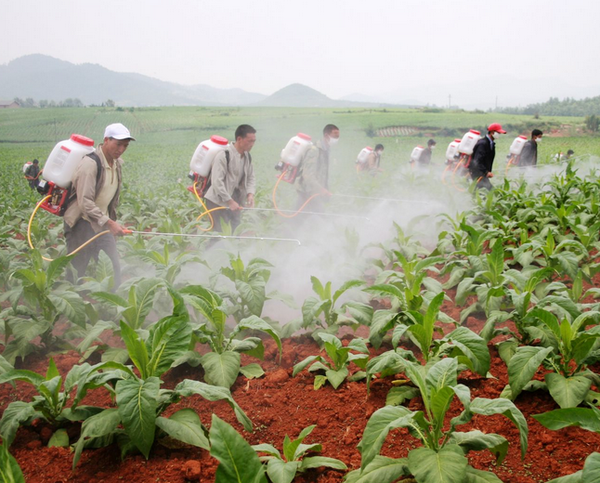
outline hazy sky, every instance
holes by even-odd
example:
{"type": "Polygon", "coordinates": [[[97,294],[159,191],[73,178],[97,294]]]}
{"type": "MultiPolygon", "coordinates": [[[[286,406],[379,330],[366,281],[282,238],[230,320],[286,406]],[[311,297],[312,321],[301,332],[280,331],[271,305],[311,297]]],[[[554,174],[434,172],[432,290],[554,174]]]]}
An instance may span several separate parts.
{"type": "Polygon", "coordinates": [[[597,33],[600,20],[600,0],[509,0],[488,2],[471,0],[306,0],[300,1],[260,0],[1,0],[3,23],[0,33],[0,65],[26,54],[41,53],[75,63],[96,63],[115,71],[135,72],[183,84],[208,84],[219,88],[237,87],[267,95],[293,82],[304,83],[335,99],[354,92],[393,100],[416,99],[444,105],[451,94],[453,104],[466,105],[480,97],[490,104],[499,95],[501,104],[515,104],[539,97],[600,95],[600,37],[597,33]]]}

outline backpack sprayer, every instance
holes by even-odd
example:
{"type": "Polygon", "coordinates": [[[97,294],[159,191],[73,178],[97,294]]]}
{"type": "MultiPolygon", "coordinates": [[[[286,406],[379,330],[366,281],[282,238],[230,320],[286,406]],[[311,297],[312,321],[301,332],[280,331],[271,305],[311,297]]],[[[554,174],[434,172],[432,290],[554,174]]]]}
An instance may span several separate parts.
{"type": "Polygon", "coordinates": [[[94,140],[81,135],[73,134],[69,139],[58,143],[53,149],[45,164],[43,172],[43,177],[40,181],[37,188],[39,193],[46,196],[41,205],[43,209],[55,215],[62,216],[66,210],[70,194],[70,189],[74,173],[77,166],[84,157],[91,154],[94,150],[94,140]]]}
{"type": "Polygon", "coordinates": [[[424,150],[423,146],[418,145],[412,150],[409,162],[411,167],[411,170],[414,170],[414,166],[418,163],[424,150]]]}
{"type": "Polygon", "coordinates": [[[469,168],[471,161],[474,148],[477,142],[480,138],[480,132],[475,130],[471,130],[464,135],[459,144],[457,149],[458,153],[458,161],[452,173],[452,185],[459,191],[465,191],[465,189],[458,187],[455,182],[455,175],[462,165],[462,172],[469,168]]]}
{"type": "Polygon", "coordinates": [[[462,139],[454,139],[454,141],[450,142],[446,151],[446,167],[444,170],[442,177],[442,183],[446,184],[445,178],[448,171],[454,167],[457,162],[458,154],[458,147],[462,139]]]}
{"type": "Polygon", "coordinates": [[[275,169],[283,173],[279,176],[280,179],[289,183],[294,183],[297,173],[299,167],[303,157],[307,150],[312,146],[311,137],[303,133],[299,133],[290,139],[281,153],[281,158],[275,169]]]}
{"type": "Polygon", "coordinates": [[[520,135],[513,141],[509,149],[509,154],[507,157],[507,163],[505,171],[506,175],[511,166],[518,166],[520,161],[520,156],[522,152],[523,148],[527,141],[527,136],[520,135]]]}
{"type": "Polygon", "coordinates": [[[366,165],[370,155],[372,154],[373,150],[374,149],[369,146],[367,146],[360,151],[357,157],[356,164],[356,169],[357,173],[366,169],[366,165]]]}

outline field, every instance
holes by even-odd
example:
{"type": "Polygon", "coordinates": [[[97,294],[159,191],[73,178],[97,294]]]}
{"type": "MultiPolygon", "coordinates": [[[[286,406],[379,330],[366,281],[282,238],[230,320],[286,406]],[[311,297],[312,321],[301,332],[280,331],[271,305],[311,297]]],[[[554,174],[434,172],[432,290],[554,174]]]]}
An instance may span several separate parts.
{"type": "MultiPolygon", "coordinates": [[[[122,110],[99,108],[0,111],[0,432],[0,469],[1,480],[37,482],[195,481],[350,482],[591,482],[600,469],[600,378],[599,233],[600,189],[595,164],[600,154],[598,139],[585,133],[582,118],[544,118],[435,110],[222,108],[175,107],[122,110]],[[169,233],[173,236],[129,235],[119,240],[125,284],[112,294],[112,266],[103,255],[76,286],[70,283],[61,220],[40,210],[31,224],[32,251],[27,243],[27,224],[40,195],[28,188],[20,169],[26,160],[45,159],[56,142],[78,132],[99,142],[106,124],[122,121],[137,139],[124,155],[124,188],[118,219],[135,231],[169,233]],[[186,188],[190,157],[198,143],[214,133],[231,139],[237,124],[251,123],[258,131],[252,155],[258,181],[257,210],[244,212],[241,227],[225,235],[247,237],[211,240],[197,227],[202,208],[186,188]],[[342,137],[333,152],[326,214],[284,218],[273,211],[272,195],[279,153],[289,138],[302,131],[317,139],[325,123],[338,124],[342,137]],[[497,145],[492,194],[474,192],[466,180],[444,173],[444,152],[449,142],[471,128],[483,131],[490,122],[500,122],[509,132],[497,145]],[[544,131],[537,170],[506,169],[506,155],[513,138],[538,126],[544,131]],[[356,173],[354,161],[363,146],[385,145],[380,176],[356,173]],[[414,169],[408,163],[411,150],[431,137],[438,141],[430,169],[414,169]],[[572,148],[577,156],[572,163],[558,163],[553,156],[572,148]],[[378,137],[388,128],[399,128],[396,136],[378,137]]],[[[295,207],[294,187],[282,182],[276,195],[279,208],[295,207]]]]}

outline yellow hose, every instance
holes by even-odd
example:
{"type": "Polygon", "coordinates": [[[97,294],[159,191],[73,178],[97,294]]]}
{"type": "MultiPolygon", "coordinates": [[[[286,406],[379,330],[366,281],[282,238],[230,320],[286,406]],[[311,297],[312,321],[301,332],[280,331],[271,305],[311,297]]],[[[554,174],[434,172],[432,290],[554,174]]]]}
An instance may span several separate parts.
{"type": "Polygon", "coordinates": [[[193,190],[196,197],[202,206],[205,211],[198,216],[196,221],[201,221],[199,220],[208,214],[210,221],[210,227],[206,229],[199,226],[198,228],[203,232],[207,232],[212,230],[214,226],[214,220],[211,214],[211,212],[220,210],[228,208],[224,207],[217,207],[213,209],[209,210],[198,193],[196,188],[197,180],[193,186],[193,190]]]}
{"type": "Polygon", "coordinates": [[[505,171],[505,177],[508,173],[508,171],[512,165],[514,165],[515,156],[513,155],[512,154],[508,160],[507,165],[505,171]]]}
{"type": "Polygon", "coordinates": [[[290,215],[285,214],[280,211],[277,205],[276,198],[276,194],[278,186],[282,178],[285,174],[285,170],[278,178],[276,183],[272,194],[272,198],[273,204],[278,214],[285,218],[292,218],[296,216],[307,206],[310,201],[320,194],[316,193],[309,197],[299,209],[294,213],[290,215]]]}
{"type": "Polygon", "coordinates": [[[452,164],[448,163],[443,173],[442,178],[442,183],[445,185],[447,185],[447,183],[445,179],[446,175],[446,174],[451,167],[451,165],[452,164]]]}
{"type": "MultiPolygon", "coordinates": [[[[31,226],[36,213],[42,204],[52,196],[48,195],[38,203],[33,211],[28,223],[27,236],[28,242],[31,249],[35,249],[32,242],[31,237],[31,226]]],[[[106,230],[99,233],[71,252],[66,255],[68,256],[73,255],[77,253],[85,247],[101,236],[106,234],[110,234],[110,230],[106,230]]],[[[54,261],[54,259],[49,258],[42,256],[43,260],[50,262],[54,261]]]]}

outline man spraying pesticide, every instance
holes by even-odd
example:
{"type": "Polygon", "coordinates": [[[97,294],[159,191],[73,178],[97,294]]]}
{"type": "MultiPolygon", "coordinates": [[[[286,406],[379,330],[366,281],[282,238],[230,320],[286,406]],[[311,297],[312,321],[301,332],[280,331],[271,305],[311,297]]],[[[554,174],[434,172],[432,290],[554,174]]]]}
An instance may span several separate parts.
{"type": "Polygon", "coordinates": [[[473,150],[472,158],[468,167],[471,177],[476,183],[478,189],[484,188],[490,191],[493,187],[489,179],[493,176],[492,169],[495,156],[495,143],[501,134],[506,134],[501,125],[497,123],[493,123],[488,128],[488,134],[477,142],[473,150]]]}
{"type": "Polygon", "coordinates": [[[44,167],[44,177],[37,189],[46,196],[38,205],[31,216],[28,229],[28,242],[33,249],[30,233],[32,220],[37,210],[40,206],[50,213],[64,217],[64,230],[69,254],[77,254],[72,261],[79,277],[83,276],[91,258],[96,258],[102,249],[109,257],[113,265],[115,289],[121,283],[120,263],[114,237],[126,234],[125,228],[116,222],[116,210],[122,185],[122,155],[134,138],[123,124],[115,123],[106,127],[103,142],[94,150],[92,140],[83,136],[73,134],[70,139],[59,143],[55,146],[44,167]]]}

